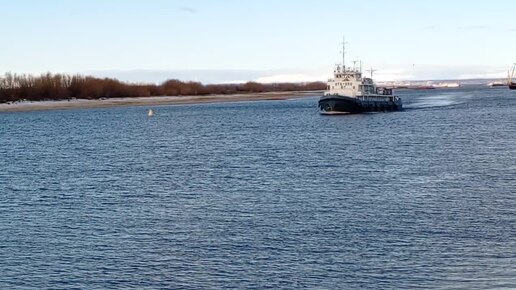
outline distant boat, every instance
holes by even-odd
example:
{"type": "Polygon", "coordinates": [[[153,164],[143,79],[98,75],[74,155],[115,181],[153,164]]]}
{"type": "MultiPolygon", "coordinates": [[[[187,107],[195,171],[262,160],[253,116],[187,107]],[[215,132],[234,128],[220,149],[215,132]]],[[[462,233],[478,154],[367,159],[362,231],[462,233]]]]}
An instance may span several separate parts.
{"type": "Polygon", "coordinates": [[[507,86],[507,83],[505,82],[499,81],[496,81],[492,82],[486,85],[492,87],[496,87],[507,86]]]}
{"type": "Polygon", "coordinates": [[[516,89],[516,81],[514,80],[516,76],[515,74],[516,72],[516,63],[514,63],[509,70],[508,73],[507,85],[508,85],[510,89],[516,89]]]}
{"type": "Polygon", "coordinates": [[[152,109],[149,109],[148,114],[147,113],[148,117],[150,117],[154,116],[154,113],[152,109]]]}
{"type": "Polygon", "coordinates": [[[443,83],[442,83],[431,85],[435,88],[455,88],[460,87],[460,84],[456,82],[449,83],[445,82],[443,83]]]}

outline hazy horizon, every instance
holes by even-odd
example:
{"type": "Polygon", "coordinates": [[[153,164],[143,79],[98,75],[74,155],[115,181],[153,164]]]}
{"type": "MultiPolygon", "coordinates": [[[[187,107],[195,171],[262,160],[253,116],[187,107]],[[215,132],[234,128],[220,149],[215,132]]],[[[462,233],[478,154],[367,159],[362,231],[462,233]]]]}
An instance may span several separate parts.
{"type": "MultiPolygon", "coordinates": [[[[80,72],[81,74],[92,75],[98,77],[116,78],[123,81],[130,82],[159,83],[169,79],[178,79],[182,81],[196,81],[209,84],[219,83],[242,83],[251,81],[263,83],[292,82],[306,82],[325,81],[332,76],[331,71],[327,72],[320,70],[284,69],[286,70],[118,70],[90,71],[80,72]]],[[[422,69],[413,69],[413,71],[405,71],[401,69],[395,70],[379,70],[375,71],[373,76],[376,81],[385,82],[391,81],[398,82],[423,81],[456,80],[495,79],[506,79],[507,71],[502,68],[496,68],[492,69],[485,67],[466,67],[450,69],[443,67],[433,67],[429,66],[422,69]],[[435,73],[441,77],[433,77],[432,73],[435,73]]],[[[364,75],[369,75],[368,71],[363,69],[364,75]]]]}

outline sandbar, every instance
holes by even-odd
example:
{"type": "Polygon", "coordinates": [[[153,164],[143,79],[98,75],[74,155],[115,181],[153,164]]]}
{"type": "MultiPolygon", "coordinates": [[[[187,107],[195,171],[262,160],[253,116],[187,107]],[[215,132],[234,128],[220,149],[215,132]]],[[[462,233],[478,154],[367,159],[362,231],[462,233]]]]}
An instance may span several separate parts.
{"type": "Polygon", "coordinates": [[[145,97],[123,98],[95,99],[96,100],[79,99],[48,101],[42,101],[36,102],[26,101],[0,104],[0,112],[15,112],[64,109],[99,108],[130,106],[150,106],[173,105],[204,103],[234,102],[251,101],[276,100],[284,100],[296,98],[304,98],[321,94],[319,91],[298,91],[294,92],[277,92],[255,93],[220,95],[188,96],[163,96],[145,97]]]}

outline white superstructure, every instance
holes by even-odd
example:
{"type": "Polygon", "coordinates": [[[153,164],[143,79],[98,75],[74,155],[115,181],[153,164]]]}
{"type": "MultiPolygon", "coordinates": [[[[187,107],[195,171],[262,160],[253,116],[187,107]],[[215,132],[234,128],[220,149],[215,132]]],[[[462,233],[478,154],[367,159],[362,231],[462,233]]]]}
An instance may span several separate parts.
{"type": "Polygon", "coordinates": [[[377,95],[377,91],[372,78],[363,78],[360,70],[354,69],[347,69],[343,66],[337,65],[334,71],[334,78],[328,80],[327,86],[327,90],[324,95],[338,95],[352,97],[368,96],[377,95]]]}

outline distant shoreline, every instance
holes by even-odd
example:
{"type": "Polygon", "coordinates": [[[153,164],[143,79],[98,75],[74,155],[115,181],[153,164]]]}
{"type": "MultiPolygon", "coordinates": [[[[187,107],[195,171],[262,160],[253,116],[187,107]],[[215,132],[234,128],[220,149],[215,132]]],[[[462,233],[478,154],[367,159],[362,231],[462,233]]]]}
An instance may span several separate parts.
{"type": "Polygon", "coordinates": [[[30,101],[7,103],[0,103],[0,112],[20,112],[50,110],[75,109],[98,108],[123,107],[132,106],[151,106],[174,105],[188,104],[209,103],[238,102],[251,101],[278,100],[283,100],[295,98],[302,98],[315,95],[322,94],[322,91],[292,91],[288,92],[274,92],[219,95],[186,96],[166,96],[119,98],[97,99],[92,100],[82,99],[28,102],[30,101]]]}

